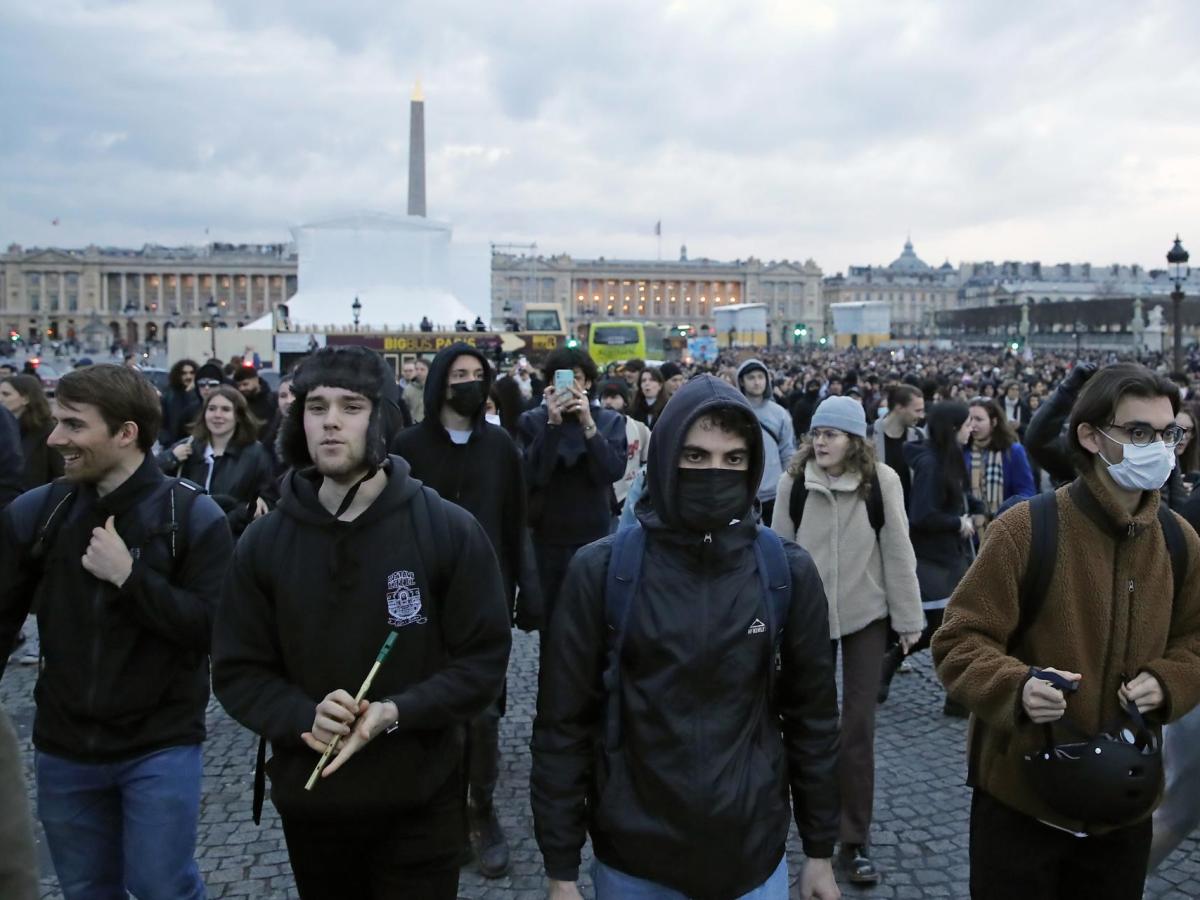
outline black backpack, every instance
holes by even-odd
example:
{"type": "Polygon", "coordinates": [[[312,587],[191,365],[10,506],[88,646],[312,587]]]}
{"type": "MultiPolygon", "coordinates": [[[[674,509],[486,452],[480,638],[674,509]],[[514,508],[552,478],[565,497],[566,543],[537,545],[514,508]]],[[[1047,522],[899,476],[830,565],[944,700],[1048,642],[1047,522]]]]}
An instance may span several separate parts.
{"type": "MultiPolygon", "coordinates": [[[[1026,501],[1030,510],[1031,533],[1030,554],[1020,583],[1018,623],[1008,641],[1007,651],[1011,656],[1035,622],[1042,608],[1057,564],[1058,534],[1057,492],[1044,492],[1026,501]]],[[[1170,558],[1173,578],[1173,601],[1177,600],[1187,572],[1188,559],[1185,535],[1171,510],[1164,504],[1159,505],[1158,518],[1170,558]]],[[[985,722],[976,718],[968,759],[968,785],[975,786],[985,722]]]]}
{"type": "MultiPolygon", "coordinates": [[[[877,472],[872,474],[870,489],[866,502],[868,518],[878,540],[885,521],[884,506],[877,472]]],[[[798,533],[803,515],[808,492],[801,473],[793,483],[788,505],[788,511],[794,527],[798,533]]]]}

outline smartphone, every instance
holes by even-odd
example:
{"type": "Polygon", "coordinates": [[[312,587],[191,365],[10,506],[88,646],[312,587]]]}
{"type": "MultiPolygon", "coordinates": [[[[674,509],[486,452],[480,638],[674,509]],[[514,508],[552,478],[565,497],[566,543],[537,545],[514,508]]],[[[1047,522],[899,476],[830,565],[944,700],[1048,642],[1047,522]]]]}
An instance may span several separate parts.
{"type": "Polygon", "coordinates": [[[556,394],[561,394],[568,393],[575,386],[575,374],[573,370],[563,369],[557,369],[554,374],[554,387],[556,394]]]}

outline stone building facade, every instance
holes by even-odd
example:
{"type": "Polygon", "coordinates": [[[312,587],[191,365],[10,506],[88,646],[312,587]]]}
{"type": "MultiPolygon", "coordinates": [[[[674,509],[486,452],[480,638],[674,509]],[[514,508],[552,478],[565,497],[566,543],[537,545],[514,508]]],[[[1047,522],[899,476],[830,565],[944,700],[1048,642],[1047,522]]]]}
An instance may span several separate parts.
{"type": "Polygon", "coordinates": [[[590,322],[611,319],[632,319],[667,326],[713,326],[715,309],[738,303],[766,303],[772,338],[782,340],[798,322],[807,325],[814,337],[823,333],[825,317],[822,303],[821,270],[812,259],[802,262],[782,261],[689,259],[684,246],[677,260],[575,259],[568,255],[540,256],[494,252],[492,259],[492,318],[498,322],[513,315],[520,319],[525,303],[557,303],[564,309],[569,332],[580,333],[590,322]]]}
{"type": "Polygon", "coordinates": [[[173,248],[148,244],[139,250],[92,247],[82,249],[30,248],[12,245],[0,257],[0,323],[8,336],[15,332],[28,342],[77,339],[82,342],[84,329],[104,328],[103,342],[134,344],[163,340],[170,327],[197,327],[210,322],[209,302],[216,303],[218,324],[234,327],[261,317],[297,292],[297,258],[294,248],[286,244],[209,244],[205,246],[173,248]]]}

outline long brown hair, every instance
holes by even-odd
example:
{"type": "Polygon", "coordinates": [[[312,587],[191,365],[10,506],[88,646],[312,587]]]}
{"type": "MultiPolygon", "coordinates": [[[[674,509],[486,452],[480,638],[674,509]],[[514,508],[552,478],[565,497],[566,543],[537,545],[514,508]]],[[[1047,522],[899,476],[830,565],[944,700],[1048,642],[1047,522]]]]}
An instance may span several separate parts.
{"type": "Polygon", "coordinates": [[[19,418],[20,429],[23,434],[39,433],[46,430],[52,423],[50,408],[40,380],[36,376],[25,374],[18,374],[0,379],[0,383],[9,384],[27,403],[19,418]]]}
{"type": "Polygon", "coordinates": [[[262,424],[251,412],[245,398],[237,389],[227,385],[221,385],[214,389],[204,401],[197,419],[191,426],[190,433],[195,443],[200,446],[211,445],[211,436],[206,421],[206,413],[209,405],[214,398],[222,397],[230,401],[234,409],[235,421],[235,430],[228,443],[232,446],[245,446],[255,442],[262,424]]]}
{"type": "MultiPolygon", "coordinates": [[[[849,443],[843,462],[844,471],[858,472],[861,479],[857,492],[864,500],[870,493],[872,480],[875,475],[877,463],[874,445],[858,435],[847,433],[849,443]]],[[[788,465],[787,472],[793,479],[799,481],[803,480],[806,464],[814,455],[812,440],[810,434],[806,433],[802,438],[799,446],[788,465]]]]}
{"type": "Polygon", "coordinates": [[[1190,418],[1192,423],[1189,443],[1178,459],[1178,468],[1183,475],[1191,472],[1200,471],[1200,436],[1197,432],[1197,428],[1200,424],[1196,404],[1182,403],[1178,413],[1184,413],[1190,418]]]}
{"type": "Polygon", "coordinates": [[[970,400],[969,407],[978,407],[984,410],[991,421],[992,431],[986,450],[1006,452],[1017,442],[1017,436],[1015,431],[997,400],[989,397],[979,396],[970,400]]]}

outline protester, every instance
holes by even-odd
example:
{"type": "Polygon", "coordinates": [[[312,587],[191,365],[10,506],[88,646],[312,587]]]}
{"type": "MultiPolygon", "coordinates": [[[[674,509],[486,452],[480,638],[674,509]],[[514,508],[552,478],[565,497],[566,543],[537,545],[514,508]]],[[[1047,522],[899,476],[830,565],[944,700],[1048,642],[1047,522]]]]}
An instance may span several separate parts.
{"type": "MultiPolygon", "coordinates": [[[[0,512],[24,491],[24,462],[20,429],[18,420],[0,403],[0,512]]],[[[0,647],[0,653],[6,648],[0,647]]]]}
{"type": "Polygon", "coordinates": [[[380,412],[383,395],[395,375],[379,354],[362,347],[326,347],[301,362],[292,384],[296,399],[281,429],[280,445],[290,466],[278,509],[249,528],[237,548],[214,636],[214,690],[230,715],[271,742],[271,798],[280,814],[298,892],[306,899],[412,897],[455,899],[465,837],[462,727],[495,700],[502,687],[510,643],[500,572],[488,537],[470,515],[413,479],[403,458],[387,455],[380,412]],[[396,642],[361,703],[352,694],[379,656],[385,637],[396,642]],[[335,737],[343,740],[311,792],[304,787],[321,754],[335,737]]]}
{"type": "Polygon", "coordinates": [[[612,485],[624,475],[627,457],[624,419],[620,415],[602,407],[592,406],[589,394],[598,371],[590,356],[581,350],[557,350],[546,359],[546,371],[571,370],[575,373],[575,386],[560,395],[552,385],[544,388],[544,404],[521,415],[519,433],[531,492],[529,517],[543,595],[545,622],[552,618],[558,594],[569,563],[577,550],[611,531],[612,485]]]}
{"type": "MultiPolygon", "coordinates": [[[[909,510],[910,534],[916,558],[916,571],[927,624],[922,640],[909,652],[917,652],[929,646],[930,638],[940,625],[950,596],[974,559],[974,537],[983,520],[983,506],[970,492],[962,450],[970,438],[972,428],[967,405],[956,401],[942,401],[931,406],[926,416],[927,442],[905,445],[904,452],[912,472],[912,488],[909,510]]],[[[947,716],[960,717],[966,715],[963,707],[948,696],[942,710],[947,716]]]]}
{"type": "Polygon", "coordinates": [[[402,391],[401,398],[407,408],[413,423],[421,423],[425,417],[424,400],[424,386],[427,380],[429,371],[429,364],[423,359],[418,358],[413,361],[413,375],[409,378],[402,391]]]}
{"type": "Polygon", "coordinates": [[[61,377],[55,399],[56,426],[48,442],[64,456],[66,480],[28,491],[5,510],[0,537],[0,646],[9,647],[36,594],[42,659],[38,677],[34,731],[39,815],[64,897],[162,896],[162,885],[171,885],[173,897],[202,898],[206,893],[194,856],[199,814],[211,617],[233,546],[228,527],[216,503],[186,485],[166,478],[148,454],[161,424],[161,407],[156,391],[136,369],[99,364],[61,377]]]}
{"type": "Polygon", "coordinates": [[[0,404],[17,418],[20,432],[23,463],[23,489],[28,490],[58,478],[63,474],[63,460],[58,452],[47,446],[46,441],[54,426],[49,405],[40,381],[28,375],[15,375],[0,380],[0,404]]]}
{"type": "Polygon", "coordinates": [[[258,421],[265,423],[271,419],[276,410],[276,401],[272,392],[261,379],[254,363],[246,361],[234,370],[233,381],[237,389],[245,398],[249,406],[250,411],[258,421]]]}
{"type": "Polygon", "coordinates": [[[875,424],[872,434],[876,460],[881,460],[899,476],[901,482],[906,509],[911,495],[911,471],[904,452],[904,445],[924,440],[920,426],[924,419],[925,411],[924,395],[919,388],[905,384],[897,384],[887,391],[887,413],[875,424]]]}
{"type": "Polygon", "coordinates": [[[646,368],[646,363],[640,358],[634,357],[625,361],[621,367],[621,374],[625,379],[627,386],[636,399],[636,395],[640,388],[641,382],[641,374],[646,368]]]}
{"type": "Polygon", "coordinates": [[[932,649],[946,689],[977,717],[972,738],[971,893],[973,898],[1057,898],[1068,895],[1106,900],[1142,897],[1151,839],[1150,813],[1158,802],[1162,777],[1134,793],[1139,804],[1105,826],[1082,821],[1073,811],[1080,801],[1126,789],[1126,770],[1093,769],[1070,790],[1048,795],[1034,788],[1024,755],[1039,753],[1051,723],[1069,721],[1071,733],[1091,737],[1124,720],[1140,732],[1139,718],[1124,719],[1132,706],[1146,717],[1157,747],[1159,724],[1180,718],[1200,701],[1200,538],[1171,512],[1160,515],[1160,490],[1171,469],[1180,430],[1173,420],[1180,404],[1177,386],[1133,363],[1103,367],[1085,384],[1071,413],[1068,443],[1079,477],[1050,501],[1056,513],[1058,554],[1033,618],[1021,584],[1032,554],[1030,505],[1020,503],[993,524],[994,534],[982,547],[980,558],[957,589],[932,649]],[[1186,568],[1181,591],[1172,584],[1177,565],[1168,528],[1175,534],[1186,568]]]}
{"type": "Polygon", "coordinates": [[[666,394],[668,399],[685,383],[686,378],[680,365],[674,362],[668,361],[662,364],[659,368],[659,373],[662,377],[663,381],[663,389],[666,394]]]}
{"type": "Polygon", "coordinates": [[[783,408],[770,399],[769,391],[771,376],[765,365],[759,360],[749,359],[737,369],[737,383],[753,409],[763,431],[765,460],[763,475],[758,490],[758,498],[761,504],[762,522],[771,522],[780,475],[789,464],[795,451],[795,442],[791,417],[783,408]]]}
{"type": "Polygon", "coordinates": [[[1005,504],[1015,499],[1025,499],[1037,493],[1024,447],[1018,442],[1015,431],[1008,422],[996,401],[985,397],[975,397],[969,403],[969,421],[971,425],[971,440],[964,452],[964,461],[972,495],[981,501],[989,519],[997,514],[1005,504]]]}
{"type": "MultiPolygon", "coordinates": [[[[426,415],[421,425],[402,431],[391,448],[411,466],[411,475],[472,514],[485,531],[498,558],[506,602],[515,619],[527,629],[538,627],[537,586],[525,584],[518,602],[517,587],[528,550],[525,538],[526,496],[521,455],[504,429],[484,421],[484,404],[491,385],[491,371],[484,355],[466,343],[457,343],[440,351],[431,363],[425,385],[424,407],[426,415]],[[520,617],[514,612],[519,601],[522,608],[520,617]]],[[[468,754],[470,839],[482,872],[488,878],[501,878],[509,869],[509,846],[495,809],[494,794],[499,775],[499,723],[505,707],[502,695],[470,723],[468,754]]]]}
{"type": "Polygon", "coordinates": [[[665,392],[665,379],[658,369],[646,367],[639,374],[639,386],[634,398],[630,415],[636,420],[644,424],[652,430],[656,421],[661,415],[670,397],[669,393],[665,392]]]}
{"type": "Polygon", "coordinates": [[[870,857],[869,840],[874,798],[874,742],[876,701],[890,622],[905,652],[919,641],[925,624],[915,572],[915,562],[899,476],[885,464],[878,462],[867,438],[867,423],[862,405],[847,397],[831,397],[822,402],[814,415],[810,430],[780,480],[772,525],[775,532],[810,552],[825,588],[834,656],[841,647],[843,678],[839,764],[838,771],[842,809],[839,860],[852,884],[877,885],[882,876],[870,857]],[[793,509],[802,514],[799,523],[792,518],[793,509]]]}
{"type": "Polygon", "coordinates": [[[9,900],[36,900],[40,895],[38,879],[38,864],[18,736],[7,713],[0,706],[0,810],[4,811],[0,818],[0,896],[9,900]]]}
{"type": "Polygon", "coordinates": [[[532,807],[552,898],[576,898],[580,851],[589,832],[594,850],[593,879],[598,900],[635,897],[787,897],[788,791],[808,862],[800,878],[800,897],[830,900],[839,896],[830,861],[837,836],[838,717],[825,596],[809,554],[758,525],[755,501],[765,460],[761,430],[746,399],[711,376],[687,382],[668,406],[652,440],[647,496],[638,506],[639,527],[591,545],[576,556],[545,639],[533,738],[532,807]],[[756,548],[770,555],[770,574],[756,563],[756,548]],[[783,666],[777,679],[773,673],[776,650],[783,666]]]}
{"type": "MultiPolygon", "coordinates": [[[[219,364],[210,360],[202,365],[196,372],[196,387],[201,402],[207,398],[216,388],[226,383],[223,372],[219,364]]],[[[188,421],[184,423],[190,428],[192,422],[188,421]]],[[[199,408],[199,404],[197,404],[197,415],[199,408]]]]}
{"type": "Polygon", "coordinates": [[[263,427],[260,434],[259,440],[272,459],[274,476],[279,477],[286,470],[286,466],[283,462],[276,445],[279,431],[282,421],[287,415],[294,400],[292,389],[293,373],[287,373],[281,377],[276,394],[276,409],[267,423],[263,427]]]}
{"type": "Polygon", "coordinates": [[[201,403],[201,397],[196,386],[198,366],[194,360],[185,358],[174,363],[168,373],[168,387],[162,396],[163,423],[158,436],[158,442],[161,447],[168,447],[186,436],[191,426],[199,415],[201,403]]]}
{"type": "Polygon", "coordinates": [[[794,435],[802,435],[808,432],[812,416],[821,401],[821,392],[822,384],[819,378],[811,378],[807,382],[803,391],[797,396],[794,391],[789,406],[792,415],[794,435]]]}
{"type": "Polygon", "coordinates": [[[198,485],[215,500],[227,516],[233,536],[238,538],[252,520],[266,514],[278,498],[278,491],[274,481],[275,469],[270,453],[257,441],[259,423],[249,410],[245,396],[231,387],[224,385],[215,389],[204,401],[200,417],[191,430],[191,435],[159,454],[158,461],[164,472],[180,475],[198,485]]]}
{"type": "Polygon", "coordinates": [[[620,517],[633,483],[648,461],[648,450],[651,433],[649,428],[643,423],[625,414],[628,404],[628,392],[623,380],[607,382],[601,390],[601,405],[623,416],[625,421],[627,452],[627,460],[625,473],[613,486],[615,504],[614,515],[620,517]]]}

